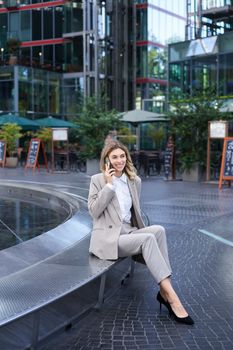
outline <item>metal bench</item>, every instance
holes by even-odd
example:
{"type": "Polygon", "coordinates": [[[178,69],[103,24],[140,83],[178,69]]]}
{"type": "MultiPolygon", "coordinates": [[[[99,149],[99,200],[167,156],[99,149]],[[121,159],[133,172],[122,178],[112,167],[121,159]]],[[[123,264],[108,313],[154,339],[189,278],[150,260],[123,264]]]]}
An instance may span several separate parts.
{"type": "Polygon", "coordinates": [[[20,318],[29,314],[33,314],[33,319],[30,349],[37,349],[40,320],[40,310],[49,304],[59,299],[76,290],[91,281],[101,276],[99,290],[96,307],[101,307],[103,300],[107,272],[118,262],[101,260],[93,256],[88,253],[89,241],[89,235],[76,244],[60,253],[53,256],[22,270],[18,271],[0,279],[0,326],[6,325],[20,318]]]}
{"type": "MultiPolygon", "coordinates": [[[[36,349],[39,343],[43,339],[39,339],[40,319],[43,315],[42,311],[47,310],[46,306],[48,307],[57,301],[63,300],[74,292],[77,291],[83,292],[82,288],[87,288],[91,294],[95,293],[93,306],[100,308],[104,300],[106,277],[109,270],[113,271],[118,265],[120,269],[116,270],[117,282],[123,280],[129,273],[133,274],[134,263],[130,258],[120,259],[116,261],[111,261],[101,260],[89,254],[90,226],[89,227],[90,219],[80,202],[80,210],[69,220],[48,232],[31,240],[22,243],[5,251],[0,251],[0,263],[3,267],[0,271],[0,327],[5,328],[15,324],[18,328],[18,322],[28,316],[30,320],[29,324],[31,329],[30,338],[26,346],[16,348],[18,349],[36,349]],[[95,281],[95,290],[88,286],[95,281]],[[31,323],[31,314],[33,322],[31,323]]],[[[8,344],[4,347],[1,341],[1,350],[12,349],[8,344]]],[[[147,216],[143,214],[145,223],[149,223],[147,216]]],[[[33,192],[29,192],[30,197],[34,195],[33,192]]],[[[111,284],[111,273],[108,280],[111,284]]],[[[19,185],[14,191],[19,191],[19,185]]],[[[27,191],[22,187],[23,192],[27,191]]],[[[49,197],[49,202],[53,199],[49,197]]],[[[80,299],[83,299],[82,294],[80,299]]]]}

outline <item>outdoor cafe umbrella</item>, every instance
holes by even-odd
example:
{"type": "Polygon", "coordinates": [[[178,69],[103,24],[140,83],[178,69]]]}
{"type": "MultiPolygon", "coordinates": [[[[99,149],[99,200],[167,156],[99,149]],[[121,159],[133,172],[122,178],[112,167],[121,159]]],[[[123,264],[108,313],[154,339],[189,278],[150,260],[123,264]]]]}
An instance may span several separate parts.
{"type": "Polygon", "coordinates": [[[39,125],[34,121],[30,119],[22,117],[21,116],[9,113],[10,114],[2,115],[0,117],[0,128],[2,125],[9,124],[16,124],[22,128],[24,130],[37,130],[39,127],[39,125]]]}
{"type": "Polygon", "coordinates": [[[141,149],[140,148],[140,124],[144,123],[153,122],[164,122],[169,120],[165,115],[154,112],[151,112],[143,110],[136,109],[130,111],[119,113],[119,117],[122,121],[133,124],[136,128],[137,142],[137,150],[141,149]]]}
{"type": "Polygon", "coordinates": [[[40,127],[51,128],[73,128],[77,127],[77,125],[73,123],[66,121],[62,119],[55,118],[51,116],[48,117],[39,119],[36,119],[36,123],[38,123],[40,127]]]}
{"type": "Polygon", "coordinates": [[[120,113],[120,115],[119,115],[122,120],[122,121],[134,124],[144,123],[147,122],[166,121],[167,121],[167,117],[166,119],[165,115],[153,112],[151,112],[143,110],[136,109],[129,111],[120,113]]]}

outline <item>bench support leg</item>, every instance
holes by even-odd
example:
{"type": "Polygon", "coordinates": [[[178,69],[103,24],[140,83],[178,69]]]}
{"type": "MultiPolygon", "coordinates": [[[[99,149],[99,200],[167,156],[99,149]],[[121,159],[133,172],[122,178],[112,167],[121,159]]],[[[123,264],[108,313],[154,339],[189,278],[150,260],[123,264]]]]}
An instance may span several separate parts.
{"type": "Polygon", "coordinates": [[[104,294],[106,279],[107,273],[104,273],[101,277],[99,291],[98,301],[95,307],[95,308],[100,309],[103,303],[104,298],[104,294]]]}
{"type": "Polygon", "coordinates": [[[121,285],[125,285],[127,281],[128,278],[132,278],[134,274],[135,266],[135,262],[131,257],[130,260],[130,265],[127,273],[123,279],[122,278],[121,285]]]}
{"type": "Polygon", "coordinates": [[[135,268],[135,262],[131,257],[130,266],[130,273],[129,271],[130,277],[133,277],[135,268]]]}
{"type": "Polygon", "coordinates": [[[32,350],[36,350],[37,349],[38,339],[39,330],[40,318],[40,312],[38,311],[33,314],[33,323],[32,334],[31,345],[30,349],[32,350]]]}

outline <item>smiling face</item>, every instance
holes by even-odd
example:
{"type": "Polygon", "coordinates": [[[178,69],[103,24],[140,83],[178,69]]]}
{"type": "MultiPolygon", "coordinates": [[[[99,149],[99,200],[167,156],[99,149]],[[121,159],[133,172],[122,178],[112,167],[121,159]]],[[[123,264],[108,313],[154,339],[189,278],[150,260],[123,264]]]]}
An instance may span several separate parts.
{"type": "Polygon", "coordinates": [[[109,153],[109,159],[112,166],[115,170],[115,176],[121,176],[126,164],[126,155],[124,151],[120,148],[116,148],[118,149],[115,149],[109,153]]]}

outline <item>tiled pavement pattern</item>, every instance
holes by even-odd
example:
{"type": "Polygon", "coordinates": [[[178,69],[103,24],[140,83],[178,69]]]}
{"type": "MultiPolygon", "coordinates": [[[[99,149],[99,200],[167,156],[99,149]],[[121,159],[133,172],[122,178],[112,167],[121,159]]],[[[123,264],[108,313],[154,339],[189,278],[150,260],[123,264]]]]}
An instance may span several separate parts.
{"type": "Polygon", "coordinates": [[[202,234],[197,230],[202,229],[208,230],[233,242],[233,189],[224,188],[222,192],[218,192],[217,185],[176,182],[165,182],[161,179],[150,178],[143,181],[142,199],[143,207],[152,224],[158,223],[166,226],[170,257],[173,269],[173,284],[180,297],[195,321],[195,326],[189,326],[178,324],[168,316],[165,308],[160,315],[158,303],[154,300],[158,289],[145,266],[137,264],[134,278],[129,280],[126,286],[119,287],[114,296],[106,301],[101,311],[91,311],[89,315],[67,332],[58,337],[47,345],[44,350],[66,350],[125,349],[145,349],[208,350],[233,350],[233,248],[202,234]]]}
{"type": "MultiPolygon", "coordinates": [[[[107,349],[120,350],[125,349],[186,350],[233,350],[233,248],[201,233],[200,228],[233,242],[233,188],[224,187],[222,192],[218,192],[217,185],[176,182],[166,182],[161,179],[151,177],[143,181],[142,205],[152,224],[161,224],[166,227],[170,258],[173,269],[173,284],[187,309],[195,320],[195,326],[189,326],[178,324],[168,316],[167,311],[163,308],[161,315],[155,298],[158,288],[144,265],[137,264],[134,277],[124,286],[119,287],[113,297],[106,300],[100,312],[94,310],[68,331],[56,337],[42,349],[45,350],[86,350],[107,349]]],[[[82,188],[82,192],[87,194],[89,179],[82,174],[63,176],[36,176],[25,179],[55,184],[62,183],[61,190],[79,193],[78,187],[82,188]]]]}

